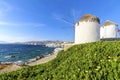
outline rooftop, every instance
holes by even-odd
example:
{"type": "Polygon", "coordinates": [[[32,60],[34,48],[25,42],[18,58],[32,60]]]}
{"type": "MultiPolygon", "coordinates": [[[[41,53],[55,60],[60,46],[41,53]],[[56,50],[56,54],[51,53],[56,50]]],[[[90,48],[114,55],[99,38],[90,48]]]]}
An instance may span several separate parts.
{"type": "Polygon", "coordinates": [[[86,14],[81,18],[80,19],[78,22],[85,22],[83,21],[88,22],[96,22],[100,23],[100,19],[96,16],[90,14],[86,14]]]}
{"type": "Polygon", "coordinates": [[[118,26],[119,25],[114,22],[109,20],[106,20],[104,24],[101,26],[106,27],[104,26],[114,25],[118,26]]]}

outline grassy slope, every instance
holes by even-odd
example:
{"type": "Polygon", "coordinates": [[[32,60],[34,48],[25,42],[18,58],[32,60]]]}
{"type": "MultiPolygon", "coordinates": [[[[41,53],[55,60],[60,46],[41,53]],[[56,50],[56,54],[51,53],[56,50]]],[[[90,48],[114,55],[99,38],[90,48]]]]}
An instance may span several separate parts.
{"type": "Polygon", "coordinates": [[[18,79],[23,80],[60,80],[82,80],[80,79],[89,80],[106,80],[120,79],[120,42],[118,41],[113,42],[109,42],[101,41],[102,42],[97,42],[85,44],[79,45],[74,46],[68,50],[64,52],[60,52],[57,57],[57,58],[47,63],[41,65],[30,67],[25,68],[21,70],[8,73],[0,75],[0,80],[14,80],[18,79]]]}

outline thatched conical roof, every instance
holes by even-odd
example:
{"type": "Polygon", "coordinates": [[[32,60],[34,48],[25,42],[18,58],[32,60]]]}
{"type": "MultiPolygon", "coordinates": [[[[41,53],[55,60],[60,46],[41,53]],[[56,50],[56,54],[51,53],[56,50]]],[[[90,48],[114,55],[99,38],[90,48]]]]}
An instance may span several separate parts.
{"type": "Polygon", "coordinates": [[[116,23],[109,20],[106,20],[104,24],[102,25],[103,27],[111,25],[115,25],[118,26],[118,24],[116,24],[116,23]]]}
{"type": "Polygon", "coordinates": [[[100,23],[100,19],[96,16],[90,14],[86,14],[77,22],[85,22],[83,21],[88,22],[96,22],[100,23]]]}

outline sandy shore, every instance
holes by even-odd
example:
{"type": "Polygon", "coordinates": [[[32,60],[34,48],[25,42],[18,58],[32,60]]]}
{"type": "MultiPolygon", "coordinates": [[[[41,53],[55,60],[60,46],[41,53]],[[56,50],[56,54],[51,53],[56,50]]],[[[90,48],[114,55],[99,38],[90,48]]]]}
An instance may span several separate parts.
{"type": "Polygon", "coordinates": [[[1,65],[0,66],[1,66],[0,71],[0,75],[2,73],[14,71],[22,68],[21,66],[13,64],[9,64],[5,65],[7,64],[3,64],[1,65]]]}
{"type": "MultiPolygon", "coordinates": [[[[22,66],[14,64],[1,64],[0,67],[0,75],[2,73],[9,72],[21,69],[22,68],[24,68],[22,66]]],[[[40,59],[33,62],[28,63],[27,65],[30,66],[38,65],[44,63],[45,63],[53,59],[58,55],[56,54],[53,54],[49,55],[45,57],[40,59]]]]}
{"type": "Polygon", "coordinates": [[[41,59],[37,60],[35,62],[31,62],[27,65],[32,66],[37,65],[48,62],[49,61],[53,59],[58,55],[56,54],[53,54],[49,55],[41,59]]]}

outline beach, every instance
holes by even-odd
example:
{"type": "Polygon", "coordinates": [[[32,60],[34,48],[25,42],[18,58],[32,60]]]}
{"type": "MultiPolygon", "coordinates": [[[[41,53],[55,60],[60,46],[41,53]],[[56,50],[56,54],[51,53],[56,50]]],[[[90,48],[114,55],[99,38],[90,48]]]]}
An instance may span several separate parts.
{"type": "MultiPolygon", "coordinates": [[[[0,67],[0,73],[2,73],[14,71],[18,70],[26,66],[23,66],[15,64],[1,64],[0,67]]],[[[33,62],[31,62],[25,65],[28,66],[32,66],[37,65],[48,62],[49,61],[53,59],[58,55],[56,54],[53,54],[49,55],[40,59],[37,60],[33,62]]]]}
{"type": "Polygon", "coordinates": [[[52,53],[47,55],[47,56],[44,57],[34,61],[27,64],[29,66],[39,65],[40,64],[45,63],[55,58],[56,58],[57,54],[64,49],[62,48],[56,48],[55,48],[53,53],[52,51],[52,53]]]}
{"type": "Polygon", "coordinates": [[[53,52],[55,53],[52,53],[44,57],[34,61],[28,63],[24,65],[12,64],[0,64],[0,74],[3,73],[14,71],[18,70],[27,66],[32,66],[42,64],[47,62],[55,58],[56,58],[58,52],[53,52]]]}
{"type": "Polygon", "coordinates": [[[14,71],[22,68],[23,67],[15,64],[1,64],[0,67],[0,75],[2,73],[14,71]]]}
{"type": "Polygon", "coordinates": [[[48,62],[49,61],[53,59],[58,55],[56,54],[51,54],[45,57],[35,61],[36,62],[32,62],[28,63],[28,66],[32,66],[37,65],[48,62]]]}

